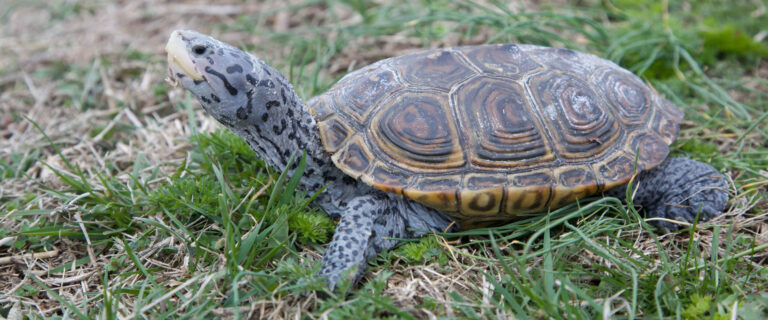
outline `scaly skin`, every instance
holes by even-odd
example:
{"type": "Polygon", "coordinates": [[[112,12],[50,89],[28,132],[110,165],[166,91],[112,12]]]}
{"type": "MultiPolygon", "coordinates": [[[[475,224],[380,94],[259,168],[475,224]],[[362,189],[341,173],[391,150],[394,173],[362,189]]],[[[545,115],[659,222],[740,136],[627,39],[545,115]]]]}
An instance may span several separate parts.
{"type": "MultiPolygon", "coordinates": [[[[330,288],[334,288],[344,271],[357,266],[354,282],[362,275],[367,261],[383,250],[390,248],[397,243],[389,238],[411,238],[421,236],[424,232],[454,230],[459,227],[444,214],[411,200],[377,190],[346,175],[334,165],[322,146],[315,121],[284,76],[258,58],[205,35],[192,31],[174,31],[167,47],[169,54],[169,69],[171,76],[196,96],[205,110],[221,123],[243,138],[255,152],[273,168],[281,171],[295,169],[286,167],[289,157],[296,150],[304,150],[307,154],[307,165],[299,188],[312,195],[326,185],[325,191],[313,202],[334,218],[341,218],[335,234],[323,257],[320,276],[325,277],[330,288]]],[[[638,196],[634,203],[646,207],[649,215],[692,221],[698,208],[702,208],[702,218],[708,218],[724,210],[728,198],[723,177],[708,165],[686,159],[674,159],[666,162],[657,169],[641,174],[638,179],[638,196]],[[667,202],[683,200],[683,209],[667,202]]],[[[624,198],[621,188],[611,194],[624,198]]],[[[675,229],[674,225],[661,225],[675,229]]]]}
{"type": "Polygon", "coordinates": [[[175,64],[170,65],[171,76],[196,96],[205,110],[221,123],[243,138],[256,153],[273,168],[280,171],[295,169],[285,167],[294,150],[304,150],[307,154],[304,176],[298,187],[312,195],[326,185],[325,190],[313,203],[335,218],[340,218],[335,234],[324,256],[319,276],[325,277],[330,288],[334,288],[343,271],[358,266],[353,283],[363,274],[366,262],[379,252],[394,246],[396,242],[386,238],[412,238],[420,236],[425,232],[449,230],[452,220],[435,210],[409,200],[377,190],[346,175],[334,165],[322,146],[315,121],[283,75],[260,60],[231,46],[193,31],[178,32],[189,55],[204,79],[195,81],[175,64]],[[192,48],[198,45],[207,47],[204,54],[195,54],[192,48]]]}

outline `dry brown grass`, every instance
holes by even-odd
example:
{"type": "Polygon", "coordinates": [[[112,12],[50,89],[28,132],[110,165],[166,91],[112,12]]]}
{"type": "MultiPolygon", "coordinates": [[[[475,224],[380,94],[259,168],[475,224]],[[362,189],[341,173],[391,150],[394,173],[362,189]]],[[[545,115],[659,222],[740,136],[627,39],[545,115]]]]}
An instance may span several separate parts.
{"type": "MultiPolygon", "coordinates": [[[[43,162],[60,170],[67,171],[64,163],[41,132],[30,123],[35,122],[59,148],[64,157],[88,173],[111,170],[114,176],[127,181],[140,154],[150,164],[142,169],[147,172],[158,168],[160,178],[170,175],[187,156],[190,146],[186,139],[192,131],[212,131],[218,125],[199,109],[195,109],[195,128],[190,128],[188,115],[171,104],[183,98],[180,89],[170,90],[170,98],[156,96],[154,90],[165,78],[163,47],[170,31],[180,28],[202,29],[228,42],[262,47],[267,58],[288,55],[289,48],[268,47],[268,37],[230,30],[222,33],[220,25],[233,25],[238,15],[271,12],[299,1],[226,1],[215,5],[199,1],[94,1],[27,4],[23,1],[3,2],[0,10],[0,158],[42,150],[41,162],[35,163],[22,177],[0,180],[0,198],[6,201],[27,197],[31,191],[37,196],[24,209],[54,209],[50,215],[38,216],[23,226],[33,227],[43,220],[65,220],[78,224],[77,203],[64,203],[41,191],[39,182],[54,190],[67,188],[43,162]],[[59,64],[85,65],[86,76],[91,79],[80,92],[74,94],[62,84],[68,81],[83,81],[71,73],[53,81],[47,71],[59,64]],[[119,131],[107,140],[95,128],[118,127],[123,125],[136,127],[129,135],[119,131]],[[86,97],[96,99],[102,108],[87,108],[64,105],[64,101],[84,101],[86,97]],[[152,55],[146,59],[125,59],[126,52],[131,50],[152,55]],[[79,6],[79,12],[63,15],[57,6],[79,6]],[[104,89],[94,95],[93,83],[98,83],[104,89]]],[[[95,256],[93,252],[104,248],[82,241],[60,237],[56,249],[43,256],[25,256],[26,251],[12,246],[13,238],[0,239],[0,282],[0,304],[47,316],[63,313],[62,307],[50,293],[44,292],[31,297],[16,296],[13,292],[27,284],[35,284],[28,275],[35,275],[66,300],[79,304],[87,298],[86,293],[103,291],[100,276],[111,259],[125,253],[119,247],[95,256]],[[49,269],[89,256],[94,258],[87,264],[68,267],[63,272],[49,273],[49,269]]],[[[412,266],[395,261],[395,272],[389,279],[383,294],[404,310],[420,318],[455,315],[450,307],[441,316],[417,307],[427,296],[440,304],[451,304],[450,291],[479,293],[483,299],[472,304],[485,305],[497,314],[479,314],[488,317],[510,317],[508,310],[492,308],[488,298],[494,291],[483,273],[497,266],[471,256],[494,257],[490,250],[472,246],[456,248],[456,242],[444,246],[451,254],[448,267],[433,264],[412,266]]],[[[420,39],[403,35],[362,37],[333,57],[327,72],[331,78],[384,57],[402,54],[422,46],[420,39]]],[[[266,16],[259,26],[274,32],[294,31],[301,35],[307,25],[320,25],[333,18],[339,26],[355,24],[359,16],[337,6],[330,11],[319,4],[291,12],[284,10],[266,16]]],[[[163,269],[158,278],[170,290],[190,279],[184,269],[190,255],[176,238],[153,238],[153,244],[138,255],[143,264],[163,269]],[[161,247],[176,247],[176,254],[159,253],[161,247]]],[[[264,301],[253,301],[250,308],[239,310],[251,318],[293,318],[317,306],[316,296],[277,297],[264,301]]],[[[714,222],[735,221],[734,228],[741,234],[754,236],[756,247],[768,242],[768,219],[764,216],[742,216],[756,201],[752,192],[736,197],[731,213],[714,222]]],[[[628,236],[636,239],[635,249],[648,256],[658,256],[658,246],[649,234],[638,231],[628,236]]],[[[429,45],[435,47],[485,42],[488,35],[482,31],[470,39],[450,35],[429,45]]],[[[688,234],[669,234],[658,237],[663,248],[686,248],[688,234]]],[[[700,229],[691,237],[703,252],[711,252],[712,229],[700,229]]],[[[596,264],[612,267],[612,263],[586,250],[573,257],[585,265],[596,264]]],[[[0,212],[0,226],[14,233],[23,225],[8,217],[11,212],[0,212]]],[[[766,265],[767,250],[748,259],[758,270],[766,265]]],[[[319,260],[318,252],[308,249],[301,252],[304,259],[319,260]]],[[[128,316],[132,309],[131,300],[125,300],[121,306],[122,316],[128,316]]],[[[231,318],[232,310],[218,308],[213,314],[231,318]]],[[[723,137],[723,147],[733,151],[732,137],[723,137]]],[[[122,282],[133,283],[143,277],[136,273],[122,282]]],[[[757,212],[768,212],[768,204],[760,201],[757,212]]],[[[671,249],[668,254],[676,258],[684,253],[671,249]]],[[[189,297],[200,293],[181,290],[181,294],[189,297]]],[[[537,267],[542,261],[531,259],[531,268],[537,267]]],[[[722,252],[727,244],[721,241],[716,251],[722,252]]],[[[726,239],[727,229],[721,228],[720,239],[726,239]]],[[[519,253],[518,249],[506,248],[508,253],[519,253]]],[[[534,4],[526,3],[527,8],[535,8],[534,4]]],[[[609,244],[610,238],[598,239],[609,244]]],[[[757,135],[751,142],[760,143],[757,135]]],[[[619,246],[608,250],[625,250],[619,246]]],[[[93,179],[94,187],[102,184],[93,179]]],[[[124,235],[129,242],[133,235],[124,235]]]]}

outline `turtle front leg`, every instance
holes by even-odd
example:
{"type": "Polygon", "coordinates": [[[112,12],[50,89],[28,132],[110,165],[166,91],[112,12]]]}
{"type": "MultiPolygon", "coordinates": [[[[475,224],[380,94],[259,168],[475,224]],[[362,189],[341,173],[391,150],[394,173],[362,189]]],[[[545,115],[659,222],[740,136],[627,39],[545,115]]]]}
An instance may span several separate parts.
{"type": "Polygon", "coordinates": [[[417,237],[433,231],[456,231],[458,226],[453,223],[451,219],[434,209],[429,208],[411,200],[385,194],[376,194],[357,197],[350,201],[337,227],[331,242],[323,255],[322,267],[317,275],[326,279],[329,289],[337,289],[337,284],[346,270],[356,268],[355,272],[348,274],[352,283],[356,283],[364,273],[367,262],[380,252],[394,247],[398,243],[396,239],[405,239],[417,237]]]}
{"type": "MultiPolygon", "coordinates": [[[[632,202],[636,205],[641,206],[647,213],[647,217],[657,217],[693,223],[697,216],[700,221],[706,221],[722,213],[727,207],[729,199],[728,187],[725,177],[708,164],[685,158],[668,158],[662,164],[655,168],[639,174],[634,184],[636,192],[632,202]]],[[[626,185],[606,192],[607,195],[614,196],[624,200],[626,193],[626,185]]],[[[663,221],[654,221],[654,225],[671,230],[679,230],[679,225],[663,221]]]]}
{"type": "Polygon", "coordinates": [[[386,205],[383,200],[373,196],[362,196],[353,199],[348,203],[347,208],[338,224],[332,239],[322,257],[322,267],[317,275],[325,278],[329,288],[334,290],[344,271],[357,267],[356,271],[349,275],[353,283],[357,281],[364,272],[366,263],[369,258],[370,247],[369,243],[373,232],[374,222],[386,205]]]}

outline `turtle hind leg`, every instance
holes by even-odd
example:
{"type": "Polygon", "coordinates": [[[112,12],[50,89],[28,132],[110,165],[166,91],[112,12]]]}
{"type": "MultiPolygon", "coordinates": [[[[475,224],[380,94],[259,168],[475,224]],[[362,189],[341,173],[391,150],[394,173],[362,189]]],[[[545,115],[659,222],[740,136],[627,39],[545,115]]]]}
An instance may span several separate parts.
{"type": "MultiPolygon", "coordinates": [[[[685,158],[669,158],[656,168],[640,173],[634,183],[634,193],[633,204],[644,209],[648,218],[656,217],[692,223],[698,218],[698,221],[706,221],[722,213],[727,207],[729,199],[728,186],[725,177],[708,164],[685,158]]],[[[606,191],[606,195],[625,199],[627,185],[606,191]]],[[[670,230],[676,230],[680,228],[679,224],[656,220],[652,224],[670,230]]]]}

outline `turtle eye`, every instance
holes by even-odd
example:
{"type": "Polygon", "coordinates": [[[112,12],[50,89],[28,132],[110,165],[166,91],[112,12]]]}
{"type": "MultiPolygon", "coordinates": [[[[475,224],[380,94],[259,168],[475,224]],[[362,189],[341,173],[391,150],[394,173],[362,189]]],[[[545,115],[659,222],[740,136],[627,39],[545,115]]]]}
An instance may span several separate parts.
{"type": "Polygon", "coordinates": [[[202,55],[207,51],[207,47],[203,45],[196,45],[192,47],[192,52],[196,55],[202,55]]]}

